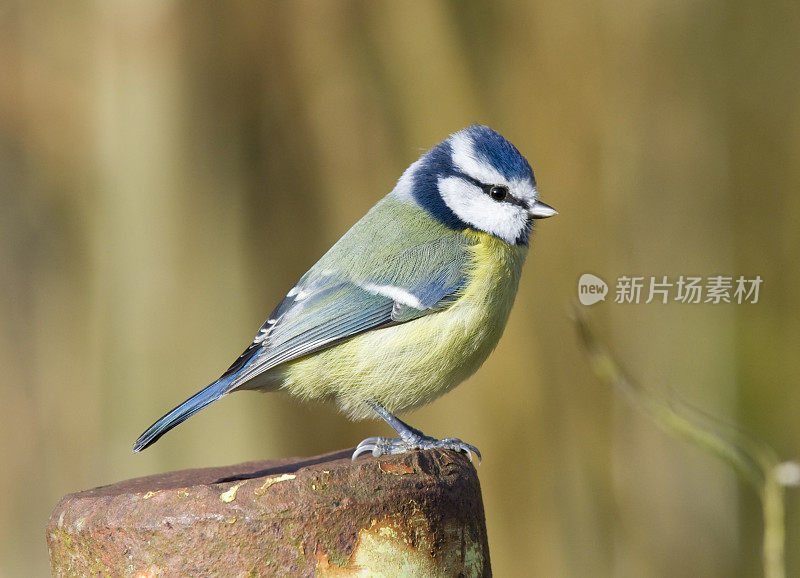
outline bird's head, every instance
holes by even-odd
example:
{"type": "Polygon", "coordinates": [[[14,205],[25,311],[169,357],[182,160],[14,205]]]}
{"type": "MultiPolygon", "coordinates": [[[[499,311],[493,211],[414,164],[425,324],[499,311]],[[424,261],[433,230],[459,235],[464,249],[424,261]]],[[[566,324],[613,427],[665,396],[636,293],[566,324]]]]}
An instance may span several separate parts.
{"type": "Polygon", "coordinates": [[[534,219],[545,218],[556,214],[555,210],[539,200],[533,171],[527,161],[515,147],[497,132],[485,126],[474,125],[455,133],[433,147],[408,169],[398,185],[398,192],[409,196],[441,223],[458,230],[472,228],[488,233],[514,245],[528,245],[534,219]]]}

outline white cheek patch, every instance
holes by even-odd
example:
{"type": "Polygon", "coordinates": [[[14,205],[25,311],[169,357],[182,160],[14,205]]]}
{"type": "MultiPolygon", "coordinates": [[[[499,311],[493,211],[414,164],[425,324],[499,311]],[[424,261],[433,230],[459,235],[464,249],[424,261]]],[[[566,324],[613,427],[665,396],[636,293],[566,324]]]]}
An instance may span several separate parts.
{"type": "Polygon", "coordinates": [[[446,204],[461,220],[478,229],[484,231],[502,239],[510,244],[514,244],[527,227],[528,215],[527,211],[520,207],[512,204],[494,201],[478,187],[458,177],[439,178],[438,185],[439,191],[446,204]]]}
{"type": "Polygon", "coordinates": [[[484,161],[475,153],[474,146],[472,139],[462,132],[451,136],[452,157],[453,163],[460,171],[474,178],[483,183],[497,185],[510,185],[506,178],[490,164],[484,161]]]}

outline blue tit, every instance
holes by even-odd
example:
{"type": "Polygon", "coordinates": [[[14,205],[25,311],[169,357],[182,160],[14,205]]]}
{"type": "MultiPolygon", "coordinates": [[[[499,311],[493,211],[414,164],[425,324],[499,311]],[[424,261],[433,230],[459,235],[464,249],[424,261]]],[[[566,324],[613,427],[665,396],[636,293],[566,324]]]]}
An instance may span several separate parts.
{"type": "Polygon", "coordinates": [[[399,438],[369,438],[360,443],[352,457],[369,452],[375,456],[419,449],[444,448],[480,455],[475,447],[458,439],[435,439],[404,423],[395,415],[415,409],[447,392],[477,371],[499,341],[512,308],[535,220],[555,215],[557,211],[539,200],[534,174],[528,162],[510,142],[489,127],[474,125],[453,134],[426,152],[404,172],[393,190],[341,237],[286,295],[259,330],[251,344],[220,378],[149,426],[133,445],[136,453],[148,447],[168,431],[226,394],[239,390],[284,391],[301,399],[332,400],[348,417],[357,420],[379,416],[397,432],[399,438]]]}

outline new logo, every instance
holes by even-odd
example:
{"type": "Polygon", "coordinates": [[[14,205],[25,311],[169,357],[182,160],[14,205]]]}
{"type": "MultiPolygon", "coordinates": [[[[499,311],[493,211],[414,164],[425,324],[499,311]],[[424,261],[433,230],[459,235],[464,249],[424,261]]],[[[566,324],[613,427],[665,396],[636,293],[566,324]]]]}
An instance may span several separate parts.
{"type": "Polygon", "coordinates": [[[586,306],[592,305],[600,301],[604,301],[608,291],[608,285],[600,278],[592,274],[584,273],[580,278],[578,284],[578,297],[581,303],[586,306]]]}

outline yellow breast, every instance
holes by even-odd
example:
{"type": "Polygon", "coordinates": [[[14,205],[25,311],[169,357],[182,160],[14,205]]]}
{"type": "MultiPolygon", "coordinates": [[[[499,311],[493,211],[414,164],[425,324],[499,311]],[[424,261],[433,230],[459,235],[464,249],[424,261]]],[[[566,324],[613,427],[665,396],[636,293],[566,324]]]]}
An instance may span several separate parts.
{"type": "Polygon", "coordinates": [[[294,395],[306,398],[333,398],[341,409],[355,420],[375,416],[366,401],[377,401],[392,413],[401,413],[425,404],[453,388],[476,371],[495,347],[505,327],[516,293],[527,248],[514,246],[485,233],[468,230],[463,233],[477,243],[471,247],[469,281],[458,300],[447,309],[398,325],[365,333],[331,348],[284,365],[281,372],[282,387],[294,395]]]}

